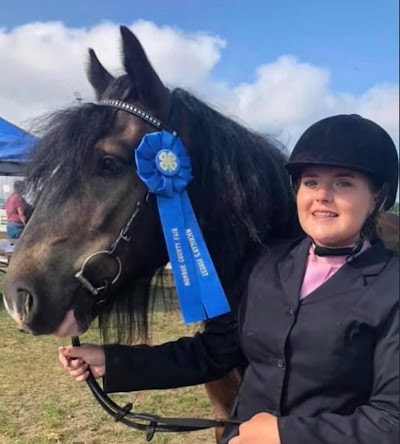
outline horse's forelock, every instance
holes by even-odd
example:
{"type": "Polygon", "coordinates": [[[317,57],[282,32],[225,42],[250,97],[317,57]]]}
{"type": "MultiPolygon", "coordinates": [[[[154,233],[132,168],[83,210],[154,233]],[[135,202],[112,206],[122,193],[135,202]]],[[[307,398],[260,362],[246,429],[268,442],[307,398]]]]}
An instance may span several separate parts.
{"type": "Polygon", "coordinates": [[[106,108],[91,104],[86,104],[78,107],[73,107],[58,111],[51,115],[36,121],[35,129],[41,136],[33,151],[30,161],[26,179],[28,192],[34,197],[39,193],[48,188],[55,196],[66,197],[78,187],[82,185],[85,175],[88,171],[95,143],[112,128],[115,112],[106,108]],[[57,180],[52,179],[57,173],[57,180]]]}
{"type": "MultiPolygon", "coordinates": [[[[52,177],[55,171],[62,176],[52,183],[52,192],[64,197],[82,184],[90,162],[95,144],[100,139],[112,131],[115,121],[116,111],[110,108],[92,103],[88,103],[80,106],[75,106],[60,110],[52,114],[43,116],[33,121],[32,131],[41,136],[31,156],[27,177],[27,189],[32,196],[44,187],[52,177]]],[[[134,97],[134,91],[130,85],[128,76],[124,75],[116,79],[111,80],[106,92],[107,96],[116,99],[123,99],[127,94],[134,97]]]]}

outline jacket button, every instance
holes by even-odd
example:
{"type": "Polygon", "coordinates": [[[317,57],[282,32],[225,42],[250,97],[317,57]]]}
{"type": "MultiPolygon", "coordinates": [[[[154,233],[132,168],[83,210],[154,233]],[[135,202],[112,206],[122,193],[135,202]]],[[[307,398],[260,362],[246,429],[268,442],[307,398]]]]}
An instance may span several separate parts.
{"type": "Polygon", "coordinates": [[[286,304],[285,308],[288,314],[289,315],[293,315],[294,313],[294,312],[291,306],[287,305],[286,304]]]}
{"type": "Polygon", "coordinates": [[[278,359],[277,364],[277,365],[279,368],[283,368],[285,367],[285,363],[283,359],[278,359]]]}

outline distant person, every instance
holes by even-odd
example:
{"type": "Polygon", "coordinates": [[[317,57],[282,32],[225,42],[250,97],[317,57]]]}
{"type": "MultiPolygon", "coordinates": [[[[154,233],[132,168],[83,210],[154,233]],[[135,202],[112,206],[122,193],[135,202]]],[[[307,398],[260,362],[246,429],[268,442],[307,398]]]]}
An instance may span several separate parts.
{"type": "Polygon", "coordinates": [[[7,221],[6,229],[7,231],[7,237],[10,239],[15,239],[19,238],[27,222],[28,217],[29,206],[25,199],[23,198],[22,194],[24,187],[24,182],[20,180],[15,180],[13,187],[13,193],[8,197],[6,201],[5,206],[7,221]]]}

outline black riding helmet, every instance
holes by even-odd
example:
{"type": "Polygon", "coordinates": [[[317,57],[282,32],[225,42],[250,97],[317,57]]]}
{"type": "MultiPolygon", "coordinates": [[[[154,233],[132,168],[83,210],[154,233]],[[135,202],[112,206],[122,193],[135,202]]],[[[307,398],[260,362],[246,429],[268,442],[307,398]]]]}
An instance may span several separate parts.
{"type": "Polygon", "coordinates": [[[349,115],[336,115],[319,121],[308,128],[300,138],[294,148],[286,167],[294,182],[305,167],[315,165],[329,166],[346,168],[364,173],[381,189],[385,183],[386,198],[383,209],[387,210],[391,208],[395,202],[398,184],[399,164],[398,155],[393,141],[387,132],[381,127],[372,121],[355,114],[349,115]]]}

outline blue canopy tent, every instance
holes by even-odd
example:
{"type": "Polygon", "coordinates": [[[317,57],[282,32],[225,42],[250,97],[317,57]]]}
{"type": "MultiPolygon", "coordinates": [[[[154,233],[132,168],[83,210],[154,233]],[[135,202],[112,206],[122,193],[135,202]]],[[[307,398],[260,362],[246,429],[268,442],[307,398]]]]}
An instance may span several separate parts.
{"type": "Polygon", "coordinates": [[[17,127],[6,120],[0,117],[0,175],[23,176],[26,163],[30,152],[38,138],[17,127]]]}

